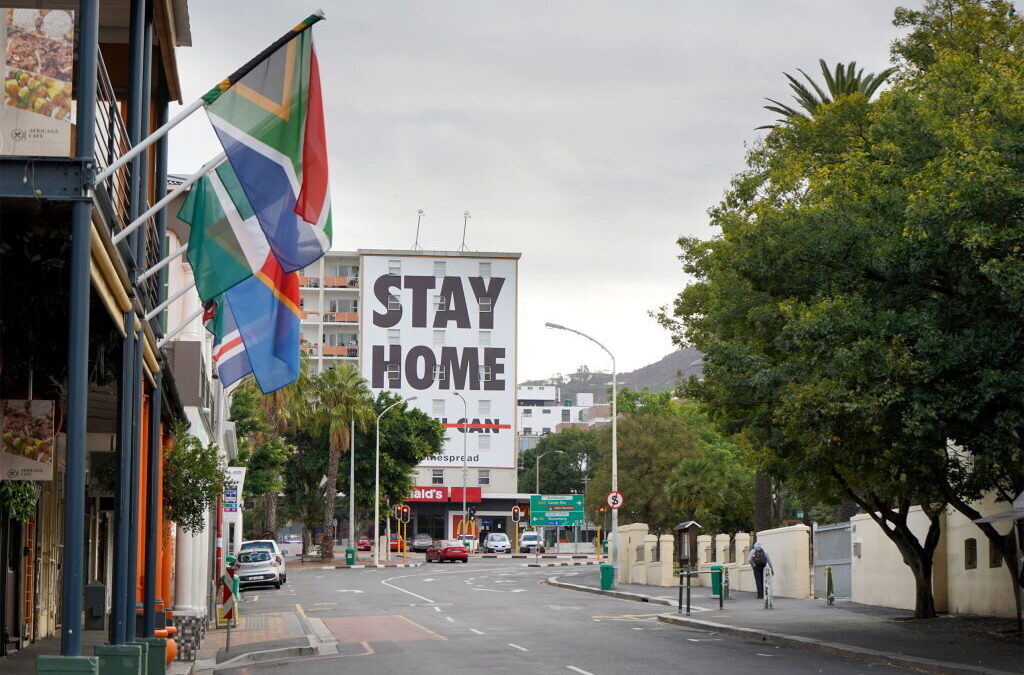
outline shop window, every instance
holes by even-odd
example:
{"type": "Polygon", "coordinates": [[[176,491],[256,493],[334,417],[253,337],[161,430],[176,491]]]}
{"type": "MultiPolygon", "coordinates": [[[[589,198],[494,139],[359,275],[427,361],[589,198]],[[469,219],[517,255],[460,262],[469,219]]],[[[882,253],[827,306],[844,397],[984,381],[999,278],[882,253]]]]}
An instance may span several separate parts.
{"type": "Polygon", "coordinates": [[[432,469],[431,484],[434,485],[443,485],[444,479],[444,469],[432,469]]]}

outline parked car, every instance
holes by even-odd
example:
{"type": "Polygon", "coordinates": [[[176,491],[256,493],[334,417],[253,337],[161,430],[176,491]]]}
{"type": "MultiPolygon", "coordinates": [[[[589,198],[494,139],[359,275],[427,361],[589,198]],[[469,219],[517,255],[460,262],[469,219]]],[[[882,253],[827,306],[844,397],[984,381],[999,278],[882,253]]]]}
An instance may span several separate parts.
{"type": "Polygon", "coordinates": [[[477,547],[478,541],[476,536],[471,534],[464,534],[456,536],[456,539],[462,542],[469,552],[474,553],[477,551],[477,547]]]}
{"type": "Polygon", "coordinates": [[[274,555],[268,548],[250,548],[239,553],[237,557],[237,574],[240,588],[263,585],[271,585],[279,589],[282,583],[278,563],[274,560],[274,555]]]}
{"type": "Polygon", "coordinates": [[[281,583],[287,583],[287,578],[286,565],[284,555],[276,541],[268,539],[262,540],[254,540],[242,542],[239,549],[239,553],[249,550],[261,549],[270,551],[278,569],[281,583]]]}
{"type": "Polygon", "coordinates": [[[285,537],[279,542],[279,546],[283,555],[286,557],[290,555],[293,556],[300,556],[302,551],[302,538],[299,536],[290,535],[285,537]]]}
{"type": "Polygon", "coordinates": [[[405,550],[406,542],[399,537],[396,533],[392,533],[389,538],[389,546],[391,551],[396,551],[400,552],[405,550]]]}
{"type": "Polygon", "coordinates": [[[433,541],[433,537],[426,533],[418,533],[413,539],[411,543],[411,550],[415,552],[424,552],[430,547],[433,541]]]}
{"type": "Polygon", "coordinates": [[[434,561],[441,562],[445,560],[455,561],[460,560],[464,563],[468,563],[468,551],[461,541],[457,540],[442,540],[432,542],[432,545],[427,549],[425,557],[427,563],[434,561]]]}
{"type": "Polygon", "coordinates": [[[371,542],[369,538],[364,536],[359,538],[357,544],[357,550],[362,551],[370,551],[372,547],[371,542]]]}
{"type": "Polygon", "coordinates": [[[524,553],[543,553],[544,549],[543,545],[537,532],[525,532],[520,536],[519,547],[519,552],[524,553]]]}
{"type": "Polygon", "coordinates": [[[512,545],[506,533],[500,532],[495,533],[489,533],[485,539],[483,545],[483,549],[484,553],[510,553],[512,545]]]}

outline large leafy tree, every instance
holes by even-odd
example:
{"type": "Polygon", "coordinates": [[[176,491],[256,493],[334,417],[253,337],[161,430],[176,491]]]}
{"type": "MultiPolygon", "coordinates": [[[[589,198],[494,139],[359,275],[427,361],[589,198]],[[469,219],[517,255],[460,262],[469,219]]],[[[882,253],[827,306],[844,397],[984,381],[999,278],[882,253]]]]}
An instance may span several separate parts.
{"type": "Polygon", "coordinates": [[[543,436],[534,447],[520,453],[521,468],[518,473],[518,486],[521,493],[534,493],[539,476],[540,494],[560,494],[583,493],[593,474],[593,459],[596,454],[598,439],[597,432],[590,429],[570,427],[559,432],[543,436]],[[537,458],[544,455],[538,464],[537,458]]]}
{"type": "MultiPolygon", "coordinates": [[[[314,435],[326,432],[328,440],[328,458],[326,476],[326,485],[337,486],[340,456],[343,450],[351,451],[350,438],[352,424],[364,429],[371,420],[372,412],[370,392],[365,380],[354,365],[346,362],[337,367],[327,369],[314,379],[308,395],[309,413],[314,435]]],[[[325,533],[332,531],[335,514],[336,490],[326,490],[323,508],[323,524],[325,533]]],[[[322,558],[333,559],[333,537],[324,536],[321,548],[322,558]]]]}
{"type": "MultiPolygon", "coordinates": [[[[674,330],[705,353],[704,381],[691,387],[726,425],[747,431],[766,450],[765,465],[796,484],[802,493],[833,501],[851,499],[872,516],[901,552],[917,579],[916,617],[934,616],[930,559],[939,538],[939,515],[946,501],[972,517],[970,501],[987,492],[1006,500],[1024,487],[1024,455],[1022,451],[1024,370],[1021,311],[1024,306],[1024,271],[1019,254],[1024,163],[1018,150],[1024,97],[1024,30],[1005,2],[949,1],[927,3],[921,12],[899,11],[896,21],[912,30],[894,48],[900,75],[897,85],[874,103],[858,92],[819,108],[813,118],[778,126],[748,156],[748,165],[711,216],[723,236],[708,242],[681,240],[685,269],[698,280],[676,299],[674,330]],[[921,504],[929,526],[921,539],[910,528],[910,507],[921,504]]],[[[1011,561],[1010,541],[989,526],[985,531],[1011,561]]]]}

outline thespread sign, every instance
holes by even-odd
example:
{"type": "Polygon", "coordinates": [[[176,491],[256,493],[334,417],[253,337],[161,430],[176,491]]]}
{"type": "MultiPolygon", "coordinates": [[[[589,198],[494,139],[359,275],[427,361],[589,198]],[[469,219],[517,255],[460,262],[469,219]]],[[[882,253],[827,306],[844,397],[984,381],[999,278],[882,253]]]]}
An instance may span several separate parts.
{"type": "Polygon", "coordinates": [[[448,492],[446,487],[423,487],[417,486],[412,489],[409,497],[404,501],[409,502],[448,502],[448,492]]]}
{"type": "Polygon", "coordinates": [[[72,85],[74,36],[74,11],[59,9],[0,8],[0,55],[3,59],[4,89],[3,104],[0,108],[0,155],[67,156],[71,155],[71,123],[73,119],[72,85]]]}
{"type": "Polygon", "coordinates": [[[448,430],[442,452],[420,463],[425,467],[468,465],[478,467],[514,467],[515,455],[515,414],[517,254],[479,254],[411,255],[407,252],[362,251],[361,352],[362,373],[375,391],[386,390],[416,400],[411,403],[442,423],[448,430]]]}

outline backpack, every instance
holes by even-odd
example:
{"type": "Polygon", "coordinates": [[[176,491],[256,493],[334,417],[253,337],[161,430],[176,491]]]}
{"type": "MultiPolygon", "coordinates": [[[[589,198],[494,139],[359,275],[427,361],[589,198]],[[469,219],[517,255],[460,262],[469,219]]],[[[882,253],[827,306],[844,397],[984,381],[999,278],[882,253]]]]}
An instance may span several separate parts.
{"type": "Polygon", "coordinates": [[[752,565],[756,567],[764,567],[767,563],[767,558],[766,554],[763,549],[759,548],[755,548],[751,556],[752,565]]]}

